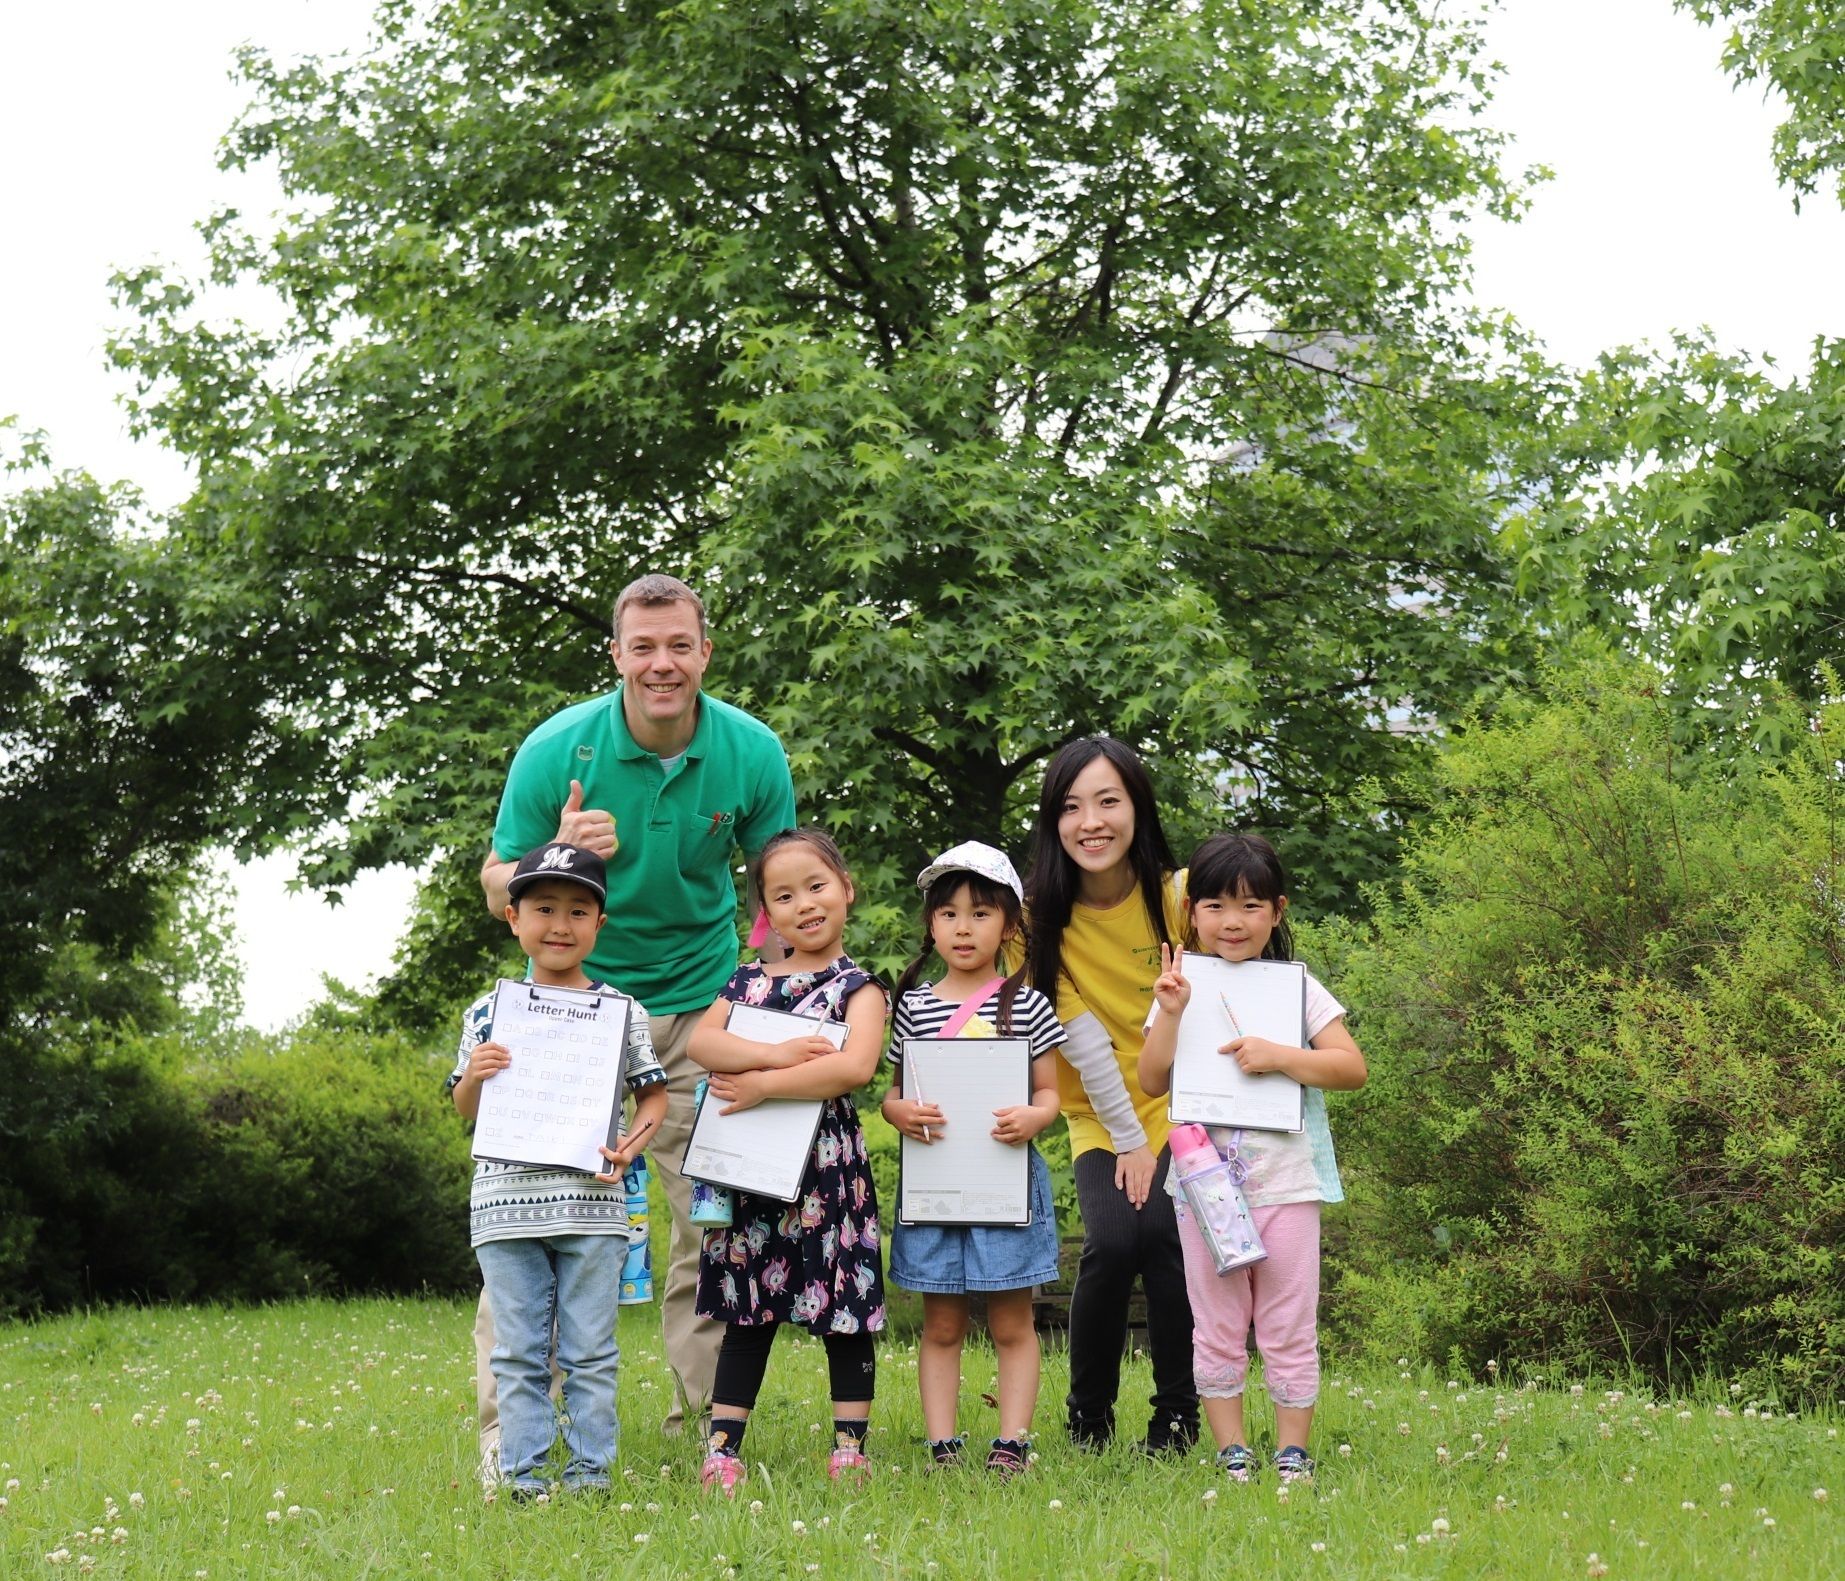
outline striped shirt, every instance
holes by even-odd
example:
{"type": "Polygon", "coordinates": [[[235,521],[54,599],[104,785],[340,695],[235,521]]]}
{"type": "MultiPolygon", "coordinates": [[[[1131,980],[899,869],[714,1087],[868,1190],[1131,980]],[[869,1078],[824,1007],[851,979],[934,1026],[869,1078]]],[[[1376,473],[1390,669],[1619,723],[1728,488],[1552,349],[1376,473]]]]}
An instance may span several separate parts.
{"type": "MultiPolygon", "coordinates": [[[[961,1006],[941,1000],[931,984],[905,992],[894,1011],[888,1061],[901,1068],[903,1038],[923,1038],[936,1036],[961,1006]]],[[[1010,1036],[1027,1040],[1033,1060],[1054,1051],[1064,1043],[1064,1029],[1047,997],[1031,987],[1021,987],[1011,1009],[1010,1036]]],[[[1000,991],[996,991],[956,1035],[966,1037],[996,1037],[1000,991]]]]}
{"type": "MultiPolygon", "coordinates": [[[[541,1167],[482,1160],[478,1162],[470,1193],[471,1246],[495,1240],[573,1234],[629,1235],[625,1186],[598,1181],[593,1175],[556,1167],[541,1167]]],[[[627,1034],[625,1079],[630,1092],[638,1094],[667,1082],[651,1041],[648,1014],[638,1001],[632,1001],[627,1034]]],[[[451,1092],[460,1080],[477,1045],[492,1038],[493,991],[475,1001],[464,1014],[457,1063],[446,1084],[451,1092]]],[[[590,990],[619,992],[606,983],[591,981],[590,990]]]]}

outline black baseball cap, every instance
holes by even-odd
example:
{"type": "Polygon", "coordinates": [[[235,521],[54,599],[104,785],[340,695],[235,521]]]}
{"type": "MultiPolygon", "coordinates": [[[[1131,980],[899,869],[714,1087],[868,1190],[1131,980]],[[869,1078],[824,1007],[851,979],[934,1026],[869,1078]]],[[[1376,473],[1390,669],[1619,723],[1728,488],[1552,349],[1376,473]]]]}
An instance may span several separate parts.
{"type": "Polygon", "coordinates": [[[592,891],[600,903],[606,901],[607,888],[605,863],[602,858],[588,849],[563,842],[552,842],[528,852],[521,860],[507,885],[508,898],[516,900],[521,891],[542,880],[559,879],[579,884],[592,891]]]}

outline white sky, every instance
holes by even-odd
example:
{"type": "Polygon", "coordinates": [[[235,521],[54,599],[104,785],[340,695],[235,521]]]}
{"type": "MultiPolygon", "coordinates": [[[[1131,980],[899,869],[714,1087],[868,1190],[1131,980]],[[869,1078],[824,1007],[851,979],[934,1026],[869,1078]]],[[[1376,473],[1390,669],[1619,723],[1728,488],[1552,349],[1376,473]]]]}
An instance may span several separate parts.
{"type": "MultiPolygon", "coordinates": [[[[1491,28],[1492,53],[1507,66],[1491,119],[1517,138],[1510,165],[1547,164],[1556,174],[1518,227],[1490,226],[1476,236],[1477,296],[1512,310],[1560,356],[1581,362],[1618,343],[1665,340],[1673,329],[1709,325],[1728,347],[1774,356],[1789,373],[1804,370],[1813,336],[1840,333],[1836,283],[1845,254],[1845,218],[1823,193],[1799,217],[1775,183],[1767,149],[1775,115],[1752,90],[1733,91],[1717,66],[1720,40],[1659,0],[1508,0],[1491,28]]],[[[0,64],[0,144],[10,152],[0,225],[0,412],[49,433],[58,463],[140,483],[154,505],[170,504],[186,492],[185,468],[168,452],[129,441],[116,400],[125,385],[104,363],[103,339],[114,322],[106,283],[112,269],[158,258],[190,269],[203,254],[191,226],[227,200],[256,215],[276,205],[272,181],[220,175],[214,149],[245,101],[228,77],[232,49],[247,39],[281,55],[346,51],[365,40],[369,0],[190,0],[170,9],[110,0],[61,4],[11,7],[0,64]]],[[[378,874],[353,885],[342,908],[283,892],[293,864],[278,856],[244,871],[236,889],[248,1019],[258,1026],[278,1026],[314,999],[322,971],[360,985],[387,964],[411,902],[408,874],[378,874]]]]}

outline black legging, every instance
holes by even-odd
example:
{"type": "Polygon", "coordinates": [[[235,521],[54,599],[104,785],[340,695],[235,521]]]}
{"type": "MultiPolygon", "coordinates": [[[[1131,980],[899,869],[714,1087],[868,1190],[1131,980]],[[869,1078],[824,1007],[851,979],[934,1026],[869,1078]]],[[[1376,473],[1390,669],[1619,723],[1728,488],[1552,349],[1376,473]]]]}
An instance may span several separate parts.
{"type": "MultiPolygon", "coordinates": [[[[727,1408],[754,1409],[780,1323],[727,1325],[717,1361],[713,1395],[713,1412],[721,1416],[727,1408]]],[[[871,1333],[827,1334],[821,1336],[826,1349],[831,1397],[834,1401],[872,1400],[875,1389],[875,1347],[871,1333]]]]}
{"type": "Polygon", "coordinates": [[[1173,1202],[1164,1190],[1171,1156],[1162,1148],[1148,1201],[1137,1211],[1114,1182],[1117,1154],[1098,1147],[1076,1157],[1074,1171],[1085,1239],[1070,1308],[1069,1349],[1071,1380],[1067,1404],[1071,1420],[1105,1434],[1112,1429],[1132,1288],[1137,1275],[1145,1290],[1154,1388],[1150,1401],[1155,1439],[1163,1438],[1174,1420],[1187,1438],[1196,1432],[1198,1398],[1193,1380],[1192,1321],[1173,1202]]]}

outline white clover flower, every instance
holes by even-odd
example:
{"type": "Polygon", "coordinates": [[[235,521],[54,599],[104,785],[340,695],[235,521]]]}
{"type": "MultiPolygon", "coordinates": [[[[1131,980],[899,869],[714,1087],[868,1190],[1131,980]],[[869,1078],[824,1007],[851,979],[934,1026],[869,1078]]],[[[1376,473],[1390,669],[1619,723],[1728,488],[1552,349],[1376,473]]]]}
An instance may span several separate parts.
{"type": "Polygon", "coordinates": [[[1608,1573],[1608,1566],[1602,1561],[1597,1553],[1592,1552],[1587,1556],[1586,1569],[1589,1576],[1598,1578],[1604,1576],[1608,1573]]]}
{"type": "Polygon", "coordinates": [[[1317,1554],[1322,1554],[1326,1552],[1326,1544],[1322,1541],[1316,1541],[1310,1544],[1311,1551],[1317,1554]]]}
{"type": "Polygon", "coordinates": [[[633,1536],[633,1542],[637,1545],[643,1545],[650,1541],[650,1533],[646,1532],[636,1532],[633,1536]]]}
{"type": "Polygon", "coordinates": [[[68,1548],[58,1547],[45,1555],[47,1562],[56,1565],[61,1565],[67,1562],[72,1557],[68,1548]]]}
{"type": "Polygon", "coordinates": [[[131,1508],[139,1510],[145,1507],[145,1496],[137,1490],[130,1493],[128,1501],[131,1508]]]}
{"type": "Polygon", "coordinates": [[[1201,1501],[1207,1504],[1214,1502],[1218,1496],[1216,1488],[1208,1488],[1201,1494],[1201,1501]]]}
{"type": "Polygon", "coordinates": [[[1771,1529],[1776,1526],[1776,1520],[1771,1515],[1763,1518],[1762,1524],[1764,1528],[1771,1529]]]}
{"type": "Polygon", "coordinates": [[[1689,1500],[1683,1500],[1680,1506],[1681,1510],[1685,1512],[1694,1512],[1697,1508],[1695,1501],[1689,1500]]]}
{"type": "Polygon", "coordinates": [[[763,1511],[764,1505],[760,1499],[755,1499],[750,1502],[748,1509],[752,1515],[759,1514],[763,1511]]]}
{"type": "Polygon", "coordinates": [[[1352,1446],[1348,1443],[1341,1443],[1338,1447],[1337,1452],[1340,1456],[1349,1458],[1353,1452],[1352,1446]]]}
{"type": "Polygon", "coordinates": [[[1060,1499],[1052,1498],[1048,1504],[1048,1509],[1055,1511],[1063,1509],[1063,1503],[1060,1499]]]}
{"type": "Polygon", "coordinates": [[[1439,1537],[1445,1537],[1451,1532],[1450,1522],[1444,1517],[1438,1516],[1431,1521],[1430,1529],[1432,1534],[1439,1537]]]}
{"type": "Polygon", "coordinates": [[[791,1531],[795,1534],[799,1535],[805,1533],[807,1529],[804,1520],[796,1519],[791,1522],[791,1531]]]}
{"type": "Polygon", "coordinates": [[[1816,1487],[1812,1493],[1812,1497],[1816,1502],[1823,1503],[1827,1502],[1829,1497],[1828,1490],[1823,1487],[1816,1487]]]}

